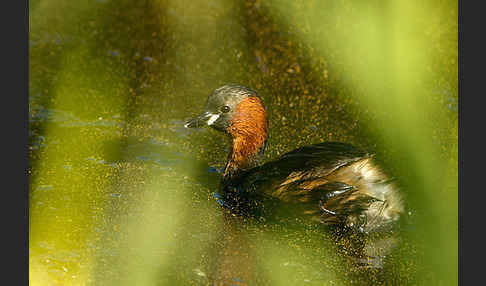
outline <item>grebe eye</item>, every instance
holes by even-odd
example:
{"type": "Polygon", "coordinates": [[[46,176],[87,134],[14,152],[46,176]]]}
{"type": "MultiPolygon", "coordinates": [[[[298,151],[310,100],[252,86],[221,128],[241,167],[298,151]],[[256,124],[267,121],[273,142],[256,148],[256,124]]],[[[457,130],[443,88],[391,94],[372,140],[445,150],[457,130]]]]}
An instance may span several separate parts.
{"type": "Polygon", "coordinates": [[[230,111],[230,107],[226,105],[220,108],[221,112],[226,113],[230,111]]]}

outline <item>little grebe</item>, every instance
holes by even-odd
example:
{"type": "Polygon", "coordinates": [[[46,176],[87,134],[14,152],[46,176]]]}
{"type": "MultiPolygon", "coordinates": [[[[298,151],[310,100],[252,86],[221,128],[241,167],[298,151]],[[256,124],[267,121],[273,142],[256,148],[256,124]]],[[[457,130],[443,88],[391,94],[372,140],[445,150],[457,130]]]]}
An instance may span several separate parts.
{"type": "Polygon", "coordinates": [[[325,224],[342,225],[364,232],[373,231],[398,219],[403,207],[398,189],[391,181],[373,162],[372,155],[348,144],[336,142],[326,142],[302,147],[287,153],[277,160],[257,166],[258,157],[264,152],[268,129],[267,115],[263,102],[256,92],[244,86],[231,84],[218,88],[208,97],[203,113],[185,123],[185,128],[208,126],[231,135],[232,147],[225,167],[218,197],[221,204],[236,211],[254,204],[261,204],[267,199],[300,207],[299,215],[304,215],[325,224]]]}

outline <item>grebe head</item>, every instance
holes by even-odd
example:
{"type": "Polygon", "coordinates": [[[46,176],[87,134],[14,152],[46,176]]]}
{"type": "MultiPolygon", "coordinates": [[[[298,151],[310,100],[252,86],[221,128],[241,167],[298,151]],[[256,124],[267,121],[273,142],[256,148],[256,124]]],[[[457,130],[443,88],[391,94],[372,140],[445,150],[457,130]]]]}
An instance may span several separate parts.
{"type": "MultiPolygon", "coordinates": [[[[250,97],[257,97],[257,93],[247,87],[233,84],[229,84],[220,87],[213,91],[208,97],[202,113],[188,121],[184,126],[187,128],[209,126],[219,131],[228,132],[228,128],[235,114],[239,104],[246,99],[250,97]]],[[[251,110],[240,110],[237,112],[251,112],[251,110]]]]}
{"type": "Polygon", "coordinates": [[[267,114],[262,101],[259,97],[256,92],[245,86],[232,84],[228,84],[218,88],[209,95],[202,113],[189,121],[184,126],[187,128],[209,126],[219,131],[225,132],[231,136],[232,140],[232,150],[226,168],[225,175],[240,169],[244,169],[253,166],[257,154],[261,154],[264,148],[267,136],[268,126],[267,114]]]}

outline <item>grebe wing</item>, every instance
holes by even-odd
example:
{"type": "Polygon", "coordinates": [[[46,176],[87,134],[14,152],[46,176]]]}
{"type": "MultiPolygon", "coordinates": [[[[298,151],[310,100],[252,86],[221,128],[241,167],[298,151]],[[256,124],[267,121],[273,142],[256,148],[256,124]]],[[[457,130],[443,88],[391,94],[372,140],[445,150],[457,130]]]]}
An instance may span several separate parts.
{"type": "Polygon", "coordinates": [[[288,170],[293,172],[304,171],[308,171],[317,169],[321,174],[330,172],[342,166],[372,155],[349,144],[338,142],[324,142],[319,144],[307,145],[284,154],[278,161],[268,163],[269,167],[277,168],[284,173],[288,170]]]}
{"type": "Polygon", "coordinates": [[[250,171],[245,178],[248,188],[252,189],[263,195],[276,198],[285,203],[296,203],[306,207],[303,212],[315,219],[327,224],[344,223],[348,225],[371,227],[370,220],[382,216],[382,211],[387,205],[387,193],[394,192],[387,176],[372,163],[372,155],[348,144],[336,142],[326,142],[318,144],[305,146],[284,154],[280,159],[265,164],[250,171]]]}
{"type": "Polygon", "coordinates": [[[324,142],[317,144],[304,146],[284,154],[277,160],[268,162],[258,167],[251,169],[244,174],[238,184],[243,184],[247,190],[266,194],[272,197],[278,197],[285,201],[290,201],[294,197],[309,190],[325,184],[327,184],[325,188],[320,189],[318,193],[331,193],[334,189],[339,191],[342,188],[346,189],[345,185],[353,187],[352,181],[354,173],[349,172],[337,177],[332,175],[337,173],[342,174],[343,172],[336,172],[344,167],[364,159],[371,158],[371,155],[349,144],[337,142],[324,142]]]}

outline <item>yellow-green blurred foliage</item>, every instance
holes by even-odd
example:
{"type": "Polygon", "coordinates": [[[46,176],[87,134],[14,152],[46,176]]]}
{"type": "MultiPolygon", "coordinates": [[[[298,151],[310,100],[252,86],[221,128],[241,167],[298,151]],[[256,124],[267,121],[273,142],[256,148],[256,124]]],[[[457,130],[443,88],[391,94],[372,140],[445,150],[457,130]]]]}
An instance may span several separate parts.
{"type": "Polygon", "coordinates": [[[80,1],[39,0],[30,2],[29,65],[30,110],[29,279],[31,285],[205,285],[230,281],[236,285],[292,285],[296,283],[373,284],[457,285],[457,194],[457,3],[452,1],[322,1],[254,0],[242,1],[102,0],[80,1]],[[398,182],[403,191],[407,209],[402,246],[390,267],[394,269],[389,276],[348,274],[343,260],[317,228],[288,229],[255,221],[229,221],[212,197],[219,178],[207,168],[223,166],[228,150],[222,135],[209,130],[185,130],[182,126],[185,119],[200,111],[208,94],[215,88],[227,82],[237,82],[259,90],[270,114],[270,136],[265,161],[301,145],[330,140],[348,142],[373,151],[398,182]]]}

